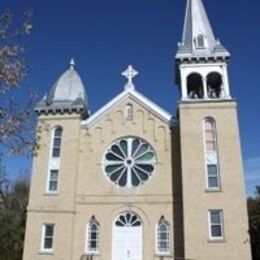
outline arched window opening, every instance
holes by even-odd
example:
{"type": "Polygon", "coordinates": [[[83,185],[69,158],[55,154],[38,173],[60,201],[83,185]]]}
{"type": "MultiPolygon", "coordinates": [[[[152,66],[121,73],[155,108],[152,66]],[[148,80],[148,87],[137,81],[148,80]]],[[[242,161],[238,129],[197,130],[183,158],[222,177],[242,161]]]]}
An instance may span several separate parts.
{"type": "Polygon", "coordinates": [[[208,97],[214,99],[221,98],[222,94],[222,83],[223,83],[221,74],[220,74],[216,72],[211,72],[207,77],[207,85],[208,97]]]}
{"type": "Polygon", "coordinates": [[[207,188],[210,189],[219,189],[220,187],[219,169],[218,160],[217,136],[216,129],[216,124],[214,119],[212,118],[206,118],[204,121],[204,125],[205,147],[206,168],[207,174],[207,188]]]}
{"type": "Polygon", "coordinates": [[[215,121],[214,119],[210,118],[206,118],[204,122],[205,128],[205,133],[206,151],[209,152],[216,151],[217,149],[216,138],[215,121]]]}
{"type": "Polygon", "coordinates": [[[61,127],[56,127],[54,130],[52,146],[52,157],[57,158],[61,157],[60,156],[61,143],[62,137],[62,133],[63,131],[61,127]]]}
{"type": "Polygon", "coordinates": [[[205,48],[205,39],[203,35],[202,34],[198,35],[198,36],[196,40],[197,49],[198,48],[205,48]]]}
{"type": "Polygon", "coordinates": [[[125,110],[125,117],[127,121],[132,121],[133,119],[133,105],[131,104],[127,104],[125,110]]]}
{"type": "Polygon", "coordinates": [[[164,217],[162,217],[157,225],[157,253],[162,254],[169,254],[170,252],[170,226],[168,222],[164,220],[164,217]]]}
{"type": "Polygon", "coordinates": [[[200,74],[196,73],[193,73],[189,75],[187,79],[187,83],[188,97],[191,99],[202,99],[204,95],[203,94],[203,82],[202,77],[200,74]]]}
{"type": "Polygon", "coordinates": [[[93,215],[88,225],[87,238],[87,253],[97,253],[99,252],[99,248],[100,240],[99,242],[100,236],[100,226],[98,222],[96,220],[94,216],[93,215]]]}

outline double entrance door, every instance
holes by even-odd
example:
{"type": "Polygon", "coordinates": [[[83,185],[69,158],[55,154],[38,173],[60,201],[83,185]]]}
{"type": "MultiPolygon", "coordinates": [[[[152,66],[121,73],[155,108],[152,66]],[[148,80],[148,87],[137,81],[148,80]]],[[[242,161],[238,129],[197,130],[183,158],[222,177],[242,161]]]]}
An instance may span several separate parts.
{"type": "Polygon", "coordinates": [[[132,213],[128,212],[119,216],[114,224],[113,228],[112,241],[112,260],[142,260],[142,224],[138,216],[132,213]]]}

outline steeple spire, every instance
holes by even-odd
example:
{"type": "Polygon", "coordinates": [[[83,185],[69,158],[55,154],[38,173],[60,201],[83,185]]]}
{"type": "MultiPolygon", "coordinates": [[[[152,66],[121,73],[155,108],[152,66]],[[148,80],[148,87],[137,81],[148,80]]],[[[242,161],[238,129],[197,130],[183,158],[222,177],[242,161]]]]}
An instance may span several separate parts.
{"type": "Polygon", "coordinates": [[[182,41],[179,45],[179,49],[176,58],[180,58],[217,57],[223,57],[228,58],[230,55],[228,51],[220,43],[215,37],[210,23],[207,14],[203,5],[202,0],[187,0],[186,12],[183,33],[182,41]]]}
{"type": "Polygon", "coordinates": [[[187,0],[187,4],[182,41],[179,45],[178,51],[176,55],[176,83],[181,87],[181,99],[187,101],[195,102],[208,101],[220,101],[226,99],[231,99],[228,77],[227,67],[230,54],[227,50],[215,37],[203,4],[201,0],[187,0]]]}

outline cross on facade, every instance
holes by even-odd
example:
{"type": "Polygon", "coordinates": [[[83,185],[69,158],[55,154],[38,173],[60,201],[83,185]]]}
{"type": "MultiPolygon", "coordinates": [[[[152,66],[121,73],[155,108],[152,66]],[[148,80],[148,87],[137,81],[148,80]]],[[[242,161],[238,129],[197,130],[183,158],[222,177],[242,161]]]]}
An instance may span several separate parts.
{"type": "Polygon", "coordinates": [[[127,69],[128,70],[125,70],[122,74],[122,76],[126,77],[128,80],[127,85],[126,83],[125,88],[134,88],[133,79],[135,77],[139,74],[138,71],[137,71],[132,67],[134,66],[129,65],[127,69]]]}

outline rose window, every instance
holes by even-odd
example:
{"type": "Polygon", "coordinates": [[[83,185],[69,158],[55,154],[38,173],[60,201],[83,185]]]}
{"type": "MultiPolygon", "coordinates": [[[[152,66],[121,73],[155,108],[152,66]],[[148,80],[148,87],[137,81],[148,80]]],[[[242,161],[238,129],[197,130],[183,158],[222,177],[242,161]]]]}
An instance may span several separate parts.
{"type": "Polygon", "coordinates": [[[135,187],[139,186],[143,184],[147,181],[154,171],[156,162],[155,153],[152,147],[142,139],[131,137],[126,137],[116,141],[110,145],[106,152],[104,156],[103,166],[106,176],[113,182],[117,185],[121,187],[135,187]]]}

